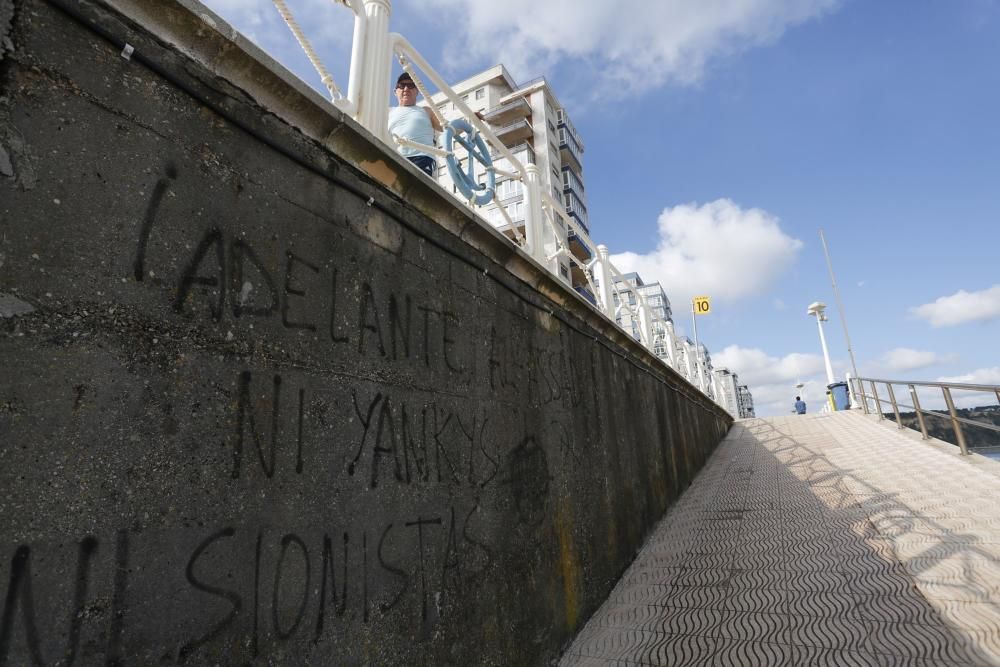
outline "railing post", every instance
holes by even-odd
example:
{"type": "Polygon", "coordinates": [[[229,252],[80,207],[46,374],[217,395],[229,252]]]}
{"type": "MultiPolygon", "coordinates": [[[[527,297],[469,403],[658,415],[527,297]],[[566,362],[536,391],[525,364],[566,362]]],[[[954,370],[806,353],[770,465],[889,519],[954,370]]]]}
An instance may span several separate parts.
{"type": "Polygon", "coordinates": [[[894,390],[892,384],[887,383],[887,389],[893,409],[896,420],[897,428],[903,429],[904,427],[901,421],[901,418],[896,399],[895,400],[894,390]]]}
{"type": "Polygon", "coordinates": [[[864,389],[863,382],[861,378],[855,378],[854,380],[856,383],[856,392],[860,397],[863,410],[866,415],[870,413],[866,393],[865,395],[864,389]]]}
{"type": "Polygon", "coordinates": [[[961,423],[958,421],[958,417],[949,387],[942,387],[942,391],[950,414],[953,427],[962,455],[969,455],[968,450],[962,429],[961,423]]]}
{"type": "Polygon", "coordinates": [[[615,307],[613,297],[613,293],[612,276],[609,264],[609,252],[607,246],[602,244],[597,246],[597,253],[598,257],[596,265],[598,276],[599,286],[598,284],[599,295],[605,315],[614,320],[615,307]]]}
{"type": "Polygon", "coordinates": [[[673,329],[673,323],[667,320],[662,322],[665,340],[664,341],[669,361],[669,365],[675,370],[679,370],[678,367],[676,357],[677,356],[675,335],[673,329]]]}
{"type": "Polygon", "coordinates": [[[558,265],[559,259],[548,259],[556,251],[555,234],[545,223],[542,202],[540,173],[536,164],[525,164],[526,179],[524,184],[525,198],[525,222],[526,252],[561,281],[558,265]]]}
{"type": "Polygon", "coordinates": [[[909,388],[911,396],[923,439],[929,439],[918,396],[914,385],[910,383],[909,388]]]}
{"type": "Polygon", "coordinates": [[[654,343],[652,334],[651,319],[651,312],[644,298],[640,298],[639,306],[640,334],[644,345],[652,352],[654,349],[654,343]]]}
{"type": "Polygon", "coordinates": [[[849,401],[852,408],[856,408],[859,403],[855,389],[854,379],[850,373],[847,373],[846,376],[849,392],[849,401]]]}
{"type": "Polygon", "coordinates": [[[877,412],[878,418],[880,421],[885,419],[882,411],[881,404],[877,391],[876,385],[874,381],[870,381],[872,389],[873,395],[873,400],[875,401],[877,412]]]}
{"type": "Polygon", "coordinates": [[[391,0],[364,0],[365,13],[367,18],[360,71],[360,80],[358,85],[357,120],[367,130],[392,146],[388,133],[388,114],[390,87],[391,59],[389,33],[389,21],[391,13],[391,0]]]}

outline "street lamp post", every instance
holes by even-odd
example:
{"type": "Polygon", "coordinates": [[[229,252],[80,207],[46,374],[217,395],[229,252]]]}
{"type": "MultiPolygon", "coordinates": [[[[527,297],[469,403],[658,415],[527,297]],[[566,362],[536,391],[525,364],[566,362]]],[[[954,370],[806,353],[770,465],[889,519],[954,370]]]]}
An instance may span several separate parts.
{"type": "Polygon", "coordinates": [[[808,306],[807,314],[816,317],[827,376],[828,384],[833,384],[835,380],[823,329],[822,323],[828,319],[825,314],[826,305],[821,302],[814,302],[808,306]]]}

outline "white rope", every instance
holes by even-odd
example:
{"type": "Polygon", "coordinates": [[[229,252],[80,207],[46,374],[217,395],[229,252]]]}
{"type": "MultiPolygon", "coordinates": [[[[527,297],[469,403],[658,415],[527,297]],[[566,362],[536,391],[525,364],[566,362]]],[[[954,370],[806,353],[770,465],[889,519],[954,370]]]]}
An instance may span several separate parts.
{"type": "Polygon", "coordinates": [[[504,170],[494,167],[493,168],[498,177],[521,181],[521,177],[519,173],[504,170]]]}
{"type": "Polygon", "coordinates": [[[497,209],[500,213],[513,232],[518,245],[522,247],[525,245],[526,240],[519,230],[516,224],[512,220],[507,211],[505,206],[497,202],[497,209]]]}
{"type": "Polygon", "coordinates": [[[423,151],[429,154],[444,158],[449,157],[452,153],[438,147],[425,144],[394,134],[390,135],[398,146],[403,146],[423,151]]]}
{"type": "Polygon", "coordinates": [[[320,77],[323,84],[329,92],[333,101],[342,100],[343,95],[333,78],[327,70],[299,26],[291,12],[283,0],[272,0],[275,7],[291,31],[320,77]]]}

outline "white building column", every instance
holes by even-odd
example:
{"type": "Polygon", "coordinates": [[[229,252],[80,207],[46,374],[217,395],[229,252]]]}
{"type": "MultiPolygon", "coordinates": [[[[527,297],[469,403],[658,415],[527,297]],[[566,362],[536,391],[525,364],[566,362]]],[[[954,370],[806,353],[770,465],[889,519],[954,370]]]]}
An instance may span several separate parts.
{"type": "Polygon", "coordinates": [[[542,190],[541,175],[537,165],[528,163],[524,165],[526,176],[524,188],[525,223],[526,251],[531,256],[558,279],[563,280],[559,270],[559,258],[548,259],[557,252],[557,245],[554,230],[545,221],[541,194],[542,190]]]}
{"type": "Polygon", "coordinates": [[[652,314],[644,299],[640,298],[638,306],[640,332],[640,336],[645,347],[652,352],[654,348],[654,344],[651,324],[652,314]]]}
{"type": "Polygon", "coordinates": [[[358,84],[357,121],[370,132],[391,145],[387,126],[390,89],[391,57],[389,34],[389,21],[391,13],[391,0],[364,0],[365,13],[367,18],[362,53],[361,78],[358,84]]]}
{"type": "Polygon", "coordinates": [[[609,252],[607,246],[602,244],[597,246],[597,259],[594,265],[599,283],[598,288],[598,297],[605,313],[610,319],[615,320],[615,306],[613,298],[614,291],[612,284],[612,277],[609,260],[609,252]]]}

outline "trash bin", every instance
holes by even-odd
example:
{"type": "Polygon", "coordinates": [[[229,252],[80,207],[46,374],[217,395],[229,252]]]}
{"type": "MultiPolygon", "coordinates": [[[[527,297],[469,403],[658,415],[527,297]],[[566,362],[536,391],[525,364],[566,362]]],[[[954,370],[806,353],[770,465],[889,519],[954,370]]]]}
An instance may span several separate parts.
{"type": "Polygon", "coordinates": [[[828,385],[828,388],[832,393],[836,410],[846,410],[850,408],[849,392],[847,382],[838,382],[828,385]]]}

